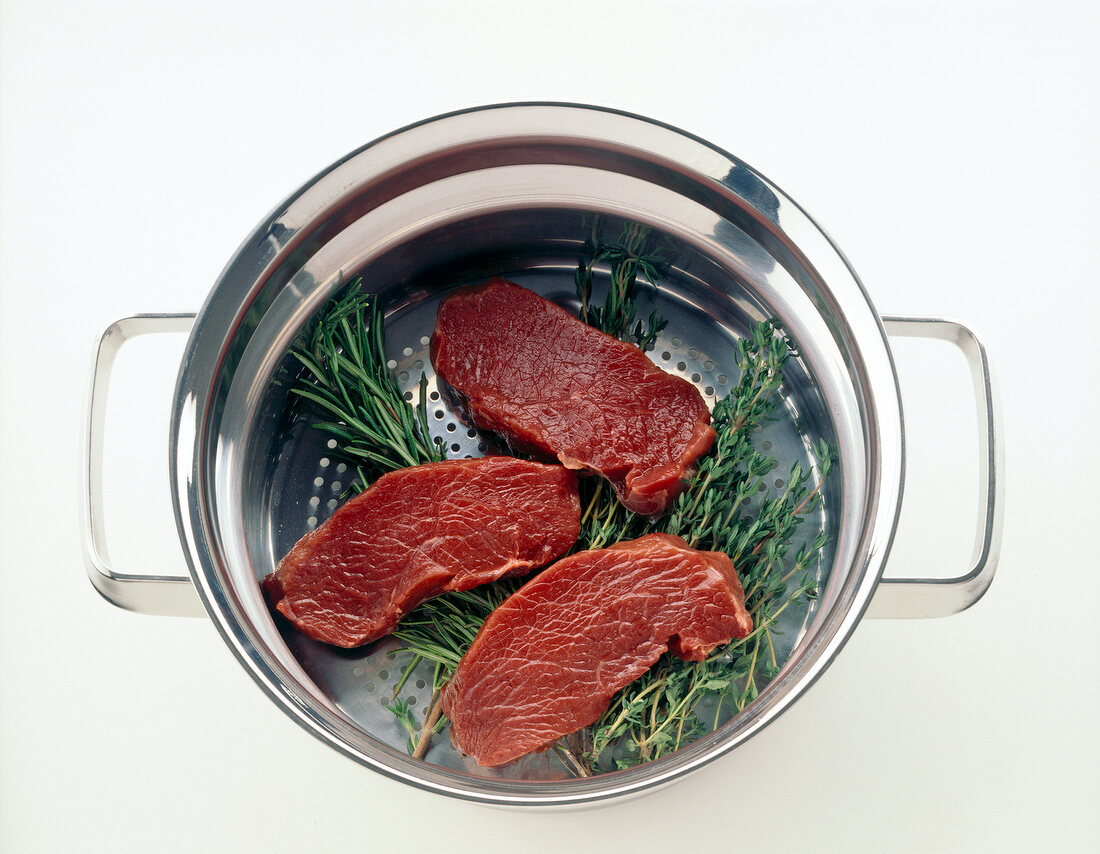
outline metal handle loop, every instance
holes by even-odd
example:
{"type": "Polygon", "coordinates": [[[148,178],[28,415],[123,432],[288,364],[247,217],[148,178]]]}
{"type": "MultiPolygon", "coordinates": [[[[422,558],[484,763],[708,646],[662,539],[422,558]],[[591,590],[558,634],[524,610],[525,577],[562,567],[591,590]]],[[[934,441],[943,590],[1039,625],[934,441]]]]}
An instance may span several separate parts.
{"type": "Polygon", "coordinates": [[[147,614],[177,616],[200,616],[205,613],[189,576],[120,573],[111,567],[107,552],[103,507],[103,440],[109,379],[116,355],[126,340],[145,334],[190,332],[196,315],[189,314],[142,314],[118,320],[104,331],[95,350],[89,396],[87,428],[85,433],[82,495],[83,511],[83,542],[86,567],[92,584],[105,599],[122,608],[147,614]]]}
{"type": "Polygon", "coordinates": [[[956,321],[943,318],[884,316],[883,325],[890,336],[937,339],[956,345],[967,359],[973,377],[979,425],[979,482],[981,486],[977,534],[969,572],[950,578],[882,577],[866,615],[875,618],[925,618],[947,616],[965,610],[980,599],[992,581],[998,561],[1003,519],[1003,451],[1000,426],[1000,410],[996,403],[996,392],[985,347],[972,330],[956,321]]]}

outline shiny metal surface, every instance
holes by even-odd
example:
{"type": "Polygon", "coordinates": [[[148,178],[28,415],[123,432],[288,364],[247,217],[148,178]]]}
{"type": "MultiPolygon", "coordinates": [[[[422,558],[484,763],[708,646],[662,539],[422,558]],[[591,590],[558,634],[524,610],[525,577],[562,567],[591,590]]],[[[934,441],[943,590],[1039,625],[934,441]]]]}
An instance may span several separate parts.
{"type": "Polygon", "coordinates": [[[992,581],[999,555],[1004,516],[1003,445],[1000,426],[1000,410],[996,400],[996,390],[986,349],[976,334],[961,322],[944,318],[884,316],[884,327],[890,336],[932,338],[954,344],[965,356],[972,375],[979,426],[978,443],[979,477],[980,485],[977,530],[970,568],[965,573],[945,578],[892,577],[887,574],[881,579],[867,616],[875,618],[924,618],[948,616],[970,607],[982,597],[992,581]]]}
{"type": "Polygon", "coordinates": [[[785,194],[741,161],[677,129],[626,114],[575,105],[525,104],[470,110],[421,123],[376,141],[335,164],[284,202],[240,246],[199,315],[181,369],[170,441],[176,519],[196,587],[210,616],[241,663],[274,701],[315,736],[364,765],[427,790],[500,805],[561,806],[624,796],[664,784],[736,747],[777,717],[819,676],[847,640],[873,595],[894,533],[904,471],[900,402],[889,349],[879,318],[848,263],[820,228],[785,194]],[[389,301],[391,346],[422,339],[433,301],[450,286],[496,274],[510,275],[565,300],[564,280],[583,253],[594,221],[613,231],[628,222],[642,225],[670,246],[671,265],[656,298],[673,319],[666,347],[671,359],[674,338],[729,375],[731,340],[756,318],[776,313],[801,346],[787,388],[785,421],[798,446],[825,436],[837,447],[840,465],[827,486],[821,524],[834,537],[829,565],[820,567],[821,593],[815,611],[804,614],[785,664],[753,704],[714,733],[656,763],[584,780],[573,780],[534,761],[509,778],[436,756],[414,761],[348,699],[341,671],[324,660],[334,655],[283,637],[262,600],[257,582],[309,521],[316,495],[293,488],[302,471],[323,459],[286,416],[287,351],[315,312],[347,276],[360,275],[389,301]]]}
{"type": "Polygon", "coordinates": [[[84,436],[81,492],[85,564],[90,580],[97,591],[113,604],[123,608],[149,614],[180,616],[201,616],[204,612],[189,576],[159,575],[155,573],[129,573],[113,568],[108,554],[103,505],[103,433],[111,370],[117,353],[126,341],[141,335],[191,331],[195,314],[145,314],[120,319],[105,330],[96,346],[89,389],[88,414],[84,436]]]}

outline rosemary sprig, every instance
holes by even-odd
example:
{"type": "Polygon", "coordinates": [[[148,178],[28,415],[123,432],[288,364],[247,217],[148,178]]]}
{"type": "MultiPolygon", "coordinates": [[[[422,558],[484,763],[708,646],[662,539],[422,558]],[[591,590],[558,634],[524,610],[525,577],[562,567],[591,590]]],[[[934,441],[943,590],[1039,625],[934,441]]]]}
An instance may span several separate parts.
{"type": "Polygon", "coordinates": [[[435,689],[441,688],[453,672],[481,625],[491,612],[521,585],[517,579],[507,578],[469,590],[450,593],[425,601],[404,618],[393,635],[406,644],[405,649],[414,653],[416,659],[408,665],[402,679],[422,660],[432,662],[436,668],[433,684],[435,689]]]}
{"type": "Polygon", "coordinates": [[[387,710],[393,713],[407,733],[407,748],[410,755],[415,749],[420,729],[415,720],[410,703],[405,699],[397,699],[391,704],[384,705],[387,710]]]}
{"type": "Polygon", "coordinates": [[[315,405],[324,418],[314,426],[335,438],[338,452],[358,471],[353,488],[360,491],[381,474],[394,469],[445,459],[442,440],[431,438],[427,422],[426,379],[422,373],[417,404],[413,407],[403,397],[391,371],[387,367],[384,337],[384,320],[379,298],[361,291],[361,278],[354,279],[325,311],[310,330],[307,345],[291,352],[305,369],[291,392],[315,405]]]}
{"type": "MultiPolygon", "coordinates": [[[[411,652],[412,656],[399,678],[395,694],[421,662],[433,663],[432,693],[430,702],[417,736],[410,739],[410,754],[417,758],[423,758],[435,733],[446,723],[440,707],[441,693],[484,621],[494,609],[519,588],[521,581],[507,577],[466,591],[459,591],[438,596],[421,604],[402,620],[392,635],[405,644],[390,655],[411,652]]],[[[388,707],[404,723],[408,706],[388,707]]]]}

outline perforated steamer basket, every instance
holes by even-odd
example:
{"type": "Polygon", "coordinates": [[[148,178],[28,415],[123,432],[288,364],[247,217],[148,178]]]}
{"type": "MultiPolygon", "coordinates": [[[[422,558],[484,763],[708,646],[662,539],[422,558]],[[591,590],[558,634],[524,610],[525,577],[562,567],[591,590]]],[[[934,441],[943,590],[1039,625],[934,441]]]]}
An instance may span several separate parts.
{"type": "MultiPolygon", "coordinates": [[[[668,125],[610,110],[566,104],[510,104],[451,113],[383,136],[325,170],[277,207],[240,246],[197,316],[143,315],[119,321],[104,333],[93,370],[85,496],[88,568],[95,586],[114,604],[148,613],[207,613],[240,663],[276,704],[324,743],[383,774],[446,795],[501,805],[558,806],[599,801],[652,789],[728,752],[768,724],[801,695],[837,654],[875,596],[874,610],[885,616],[936,616],[962,610],[983,595],[995,568],[1002,502],[991,384],[983,346],[963,325],[938,319],[880,318],[848,263],[820,228],[781,190],[734,156],[668,125]],[[389,363],[410,398],[422,372],[429,378],[429,423],[454,457],[496,450],[493,440],[462,423],[439,395],[426,350],[440,296],[452,287],[503,275],[567,306],[575,306],[573,271],[590,255],[595,239],[615,240],[627,229],[642,230],[669,263],[655,289],[645,289],[640,317],[655,305],[670,322],[650,355],[659,366],[694,383],[712,401],[736,383],[735,342],[755,321],[775,314],[799,346],[789,366],[776,419],[757,437],[758,446],[781,461],[770,484],[777,491],[795,460],[820,478],[811,446],[822,438],[836,450],[837,464],[822,486],[823,503],[803,524],[804,538],[824,529],[831,541],[814,567],[820,594],[814,603],[787,610],[777,628],[779,671],[751,704],[707,735],[660,760],[626,770],[576,780],[552,750],[499,769],[484,769],[459,754],[442,733],[423,761],[407,755],[405,731],[388,709],[405,662],[389,639],[351,652],[308,641],[271,615],[257,583],[304,532],[328,518],[352,476],[288,391],[296,367],[288,353],[326,301],[354,275],[385,299],[389,363]],[[904,471],[903,422],[887,333],[945,338],[959,345],[971,362],[981,422],[982,511],[971,569],[952,579],[881,579],[900,507],[904,471]],[[126,574],[106,564],[100,503],[104,390],[114,354],[126,339],[142,332],[192,328],[179,375],[169,441],[173,499],[190,578],[126,574]]],[[[397,693],[421,716],[430,696],[430,671],[414,672],[397,693]]]]}

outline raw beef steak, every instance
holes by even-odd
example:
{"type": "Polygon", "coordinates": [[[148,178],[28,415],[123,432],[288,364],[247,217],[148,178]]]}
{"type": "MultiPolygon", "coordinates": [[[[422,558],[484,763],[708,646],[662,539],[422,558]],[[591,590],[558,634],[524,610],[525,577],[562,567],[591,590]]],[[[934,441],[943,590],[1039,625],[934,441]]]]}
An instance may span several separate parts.
{"type": "Polygon", "coordinates": [[[580,509],[575,475],[564,468],[499,456],[427,464],[386,473],[359,496],[345,503],[324,524],[303,536],[264,583],[269,601],[307,636],[343,647],[356,647],[393,631],[400,619],[420,602],[447,591],[464,590],[509,575],[523,574],[569,551],[578,536],[580,509]]]}
{"type": "Polygon", "coordinates": [[[441,303],[430,349],[434,369],[452,390],[461,409],[475,425],[500,433],[517,450],[556,458],[568,468],[589,470],[609,479],[627,508],[648,515],[661,514],[682,489],[682,482],[695,460],[709,449],[715,437],[706,403],[694,386],[657,368],[637,346],[625,343],[586,324],[567,311],[527,289],[498,278],[478,286],[458,288],[441,303]]]}
{"type": "Polygon", "coordinates": [[[726,554],[693,550],[682,539],[666,534],[652,534],[605,549],[578,552],[559,561],[527,582],[489,616],[443,692],[442,708],[451,721],[451,737],[459,748],[485,766],[501,765],[532,751],[544,749],[561,737],[595,722],[618,690],[645,673],[667,649],[687,660],[701,660],[716,647],[753,630],[741,583],[726,554]]]}

